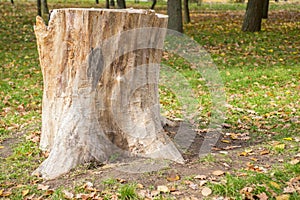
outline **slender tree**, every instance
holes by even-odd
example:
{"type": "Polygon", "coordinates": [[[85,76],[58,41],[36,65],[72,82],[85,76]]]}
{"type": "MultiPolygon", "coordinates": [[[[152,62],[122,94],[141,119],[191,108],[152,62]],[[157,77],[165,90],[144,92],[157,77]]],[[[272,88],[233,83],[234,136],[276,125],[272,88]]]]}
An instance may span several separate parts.
{"type": "Polygon", "coordinates": [[[41,4],[41,0],[37,0],[37,14],[38,16],[42,16],[41,4]]]}
{"type": "Polygon", "coordinates": [[[189,6],[189,0],[184,0],[184,22],[186,23],[190,23],[190,19],[189,6]]]}
{"type": "Polygon", "coordinates": [[[106,0],[106,8],[108,8],[109,10],[110,6],[110,1],[108,0],[106,0]]]}
{"type": "Polygon", "coordinates": [[[262,17],[263,19],[267,19],[268,17],[269,4],[269,0],[263,0],[263,12],[262,17]]]}
{"type": "Polygon", "coordinates": [[[96,4],[99,4],[99,0],[96,0],[96,4]]]}
{"type": "Polygon", "coordinates": [[[117,2],[118,8],[123,9],[127,8],[126,7],[126,5],[125,0],[117,0],[117,2]]]}
{"type": "Polygon", "coordinates": [[[12,0],[11,0],[11,4],[14,5],[14,1],[12,0]]]}
{"type": "Polygon", "coordinates": [[[242,28],[242,31],[256,32],[261,30],[261,24],[263,12],[263,0],[248,0],[246,11],[242,28]]]}
{"type": "Polygon", "coordinates": [[[154,9],[157,2],[157,0],[153,0],[153,2],[150,9],[154,10],[152,9],[154,9]]]}
{"type": "Polygon", "coordinates": [[[42,0],[43,14],[47,14],[48,15],[49,14],[49,10],[47,2],[47,0],[42,0]]]}
{"type": "Polygon", "coordinates": [[[181,0],[168,0],[167,5],[167,12],[169,17],[168,24],[168,29],[174,30],[179,32],[183,32],[182,15],[182,11],[181,0]]]}
{"type": "Polygon", "coordinates": [[[110,0],[110,6],[114,7],[115,5],[115,1],[114,0],[110,0]]]}

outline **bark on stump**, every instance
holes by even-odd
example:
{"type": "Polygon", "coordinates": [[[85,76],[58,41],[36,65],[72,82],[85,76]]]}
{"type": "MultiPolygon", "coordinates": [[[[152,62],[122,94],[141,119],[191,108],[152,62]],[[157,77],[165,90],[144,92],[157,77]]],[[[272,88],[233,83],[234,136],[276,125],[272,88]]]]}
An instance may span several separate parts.
{"type": "Polygon", "coordinates": [[[79,164],[95,160],[104,162],[116,151],[146,157],[167,159],[179,162],[183,162],[182,156],[164,133],[159,105],[158,86],[159,67],[164,39],[166,33],[167,17],[150,11],[128,9],[124,10],[94,9],[59,9],[52,12],[48,28],[44,23],[41,17],[37,17],[35,32],[37,39],[39,57],[43,75],[44,85],[42,112],[42,131],[40,147],[43,151],[50,151],[49,157],[45,160],[35,172],[41,175],[46,179],[52,179],[68,171],[79,164]]]}

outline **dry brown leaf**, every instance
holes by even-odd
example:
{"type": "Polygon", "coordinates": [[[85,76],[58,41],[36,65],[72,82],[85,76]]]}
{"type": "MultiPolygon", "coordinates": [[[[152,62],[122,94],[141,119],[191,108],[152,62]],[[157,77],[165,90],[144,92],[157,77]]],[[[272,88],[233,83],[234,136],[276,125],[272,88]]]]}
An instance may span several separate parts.
{"type": "Polygon", "coordinates": [[[252,187],[244,187],[244,188],[240,190],[240,194],[245,194],[250,193],[254,190],[253,189],[252,187]]]}
{"type": "Polygon", "coordinates": [[[29,193],[29,189],[25,189],[27,190],[22,190],[22,196],[24,197],[29,193]]]}
{"type": "Polygon", "coordinates": [[[197,175],[193,178],[196,179],[204,180],[208,178],[207,177],[206,175],[197,175]]]}
{"type": "Polygon", "coordinates": [[[184,193],[179,191],[175,191],[170,193],[172,193],[172,195],[180,195],[184,193]]]}
{"type": "Polygon", "coordinates": [[[253,157],[249,159],[255,162],[259,161],[257,160],[259,159],[253,157]]]}
{"type": "Polygon", "coordinates": [[[54,192],[54,190],[52,189],[48,189],[44,194],[45,196],[52,195],[54,192]]]}
{"type": "Polygon", "coordinates": [[[264,150],[260,152],[260,155],[266,155],[270,153],[270,151],[268,150],[264,150]]]}
{"type": "Polygon", "coordinates": [[[139,189],[143,189],[145,187],[141,184],[139,183],[135,186],[139,189]]]}
{"type": "Polygon", "coordinates": [[[246,152],[243,152],[239,153],[239,156],[247,156],[249,154],[246,152]]]}
{"type": "Polygon", "coordinates": [[[68,191],[64,190],[63,192],[64,198],[69,199],[73,199],[74,198],[74,194],[68,191]]]}
{"type": "Polygon", "coordinates": [[[300,161],[299,159],[294,159],[289,162],[289,163],[293,165],[295,165],[299,163],[300,161]]]}
{"type": "Polygon", "coordinates": [[[255,196],[260,200],[268,200],[268,197],[264,191],[263,193],[261,193],[255,196]]]}
{"type": "Polygon", "coordinates": [[[159,195],[160,193],[161,192],[157,190],[153,190],[152,192],[151,190],[151,197],[154,197],[159,195]]]}
{"type": "Polygon", "coordinates": [[[126,183],[127,181],[126,180],[121,178],[117,178],[117,181],[120,183],[126,183]]]}
{"type": "Polygon", "coordinates": [[[201,180],[199,184],[200,187],[204,185],[209,181],[205,180],[201,180]]]}
{"type": "Polygon", "coordinates": [[[202,195],[206,197],[210,195],[211,193],[212,195],[212,190],[210,188],[206,187],[204,187],[201,192],[202,195]]]}
{"type": "Polygon", "coordinates": [[[296,192],[296,189],[295,188],[291,186],[288,186],[284,188],[283,193],[292,193],[296,192]]]}
{"type": "Polygon", "coordinates": [[[11,195],[13,193],[10,191],[3,191],[3,189],[0,196],[3,197],[7,197],[11,195]]]}
{"type": "Polygon", "coordinates": [[[221,140],[221,142],[226,143],[230,143],[230,141],[228,140],[221,140]]]}
{"type": "Polygon", "coordinates": [[[189,187],[190,188],[194,190],[197,190],[198,189],[198,185],[196,184],[190,184],[189,187]]]}
{"type": "Polygon", "coordinates": [[[225,172],[221,170],[215,170],[217,171],[213,171],[212,174],[216,176],[220,176],[225,174],[225,172]]]}
{"type": "Polygon", "coordinates": [[[38,184],[37,189],[40,190],[44,190],[42,191],[47,190],[48,190],[50,186],[41,184],[38,184]]]}
{"type": "Polygon", "coordinates": [[[157,185],[157,190],[160,192],[165,193],[169,193],[170,191],[170,190],[167,186],[163,185],[159,185],[158,187],[157,185]]]}
{"type": "Polygon", "coordinates": [[[176,174],[173,174],[173,173],[169,175],[166,179],[171,182],[172,182],[176,181],[180,179],[180,176],[176,174]]]}

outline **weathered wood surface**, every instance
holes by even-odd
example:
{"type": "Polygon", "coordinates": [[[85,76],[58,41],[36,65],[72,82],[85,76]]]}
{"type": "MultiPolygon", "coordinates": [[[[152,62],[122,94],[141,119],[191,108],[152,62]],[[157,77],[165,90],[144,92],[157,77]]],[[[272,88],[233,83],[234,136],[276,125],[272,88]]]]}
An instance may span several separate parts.
{"type": "Polygon", "coordinates": [[[128,9],[122,10],[94,9],[59,9],[53,11],[47,27],[41,18],[37,17],[35,32],[37,39],[39,57],[43,75],[44,85],[42,112],[42,132],[40,144],[40,148],[45,151],[50,151],[49,156],[35,172],[40,174],[48,180],[67,172],[78,164],[95,160],[100,161],[106,161],[115,151],[153,158],[160,158],[183,162],[182,157],[175,147],[164,134],[163,130],[159,104],[158,87],[159,64],[161,59],[162,48],[166,30],[157,28],[167,28],[167,17],[150,11],[128,9]]]}

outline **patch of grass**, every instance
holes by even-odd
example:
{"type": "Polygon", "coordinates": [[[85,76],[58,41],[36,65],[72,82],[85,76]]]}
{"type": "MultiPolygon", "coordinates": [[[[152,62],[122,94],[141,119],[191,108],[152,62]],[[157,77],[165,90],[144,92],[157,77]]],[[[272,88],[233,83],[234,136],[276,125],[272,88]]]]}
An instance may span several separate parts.
{"type": "Polygon", "coordinates": [[[207,164],[212,163],[213,163],[217,161],[215,155],[211,154],[209,154],[203,157],[199,158],[199,162],[202,163],[209,163],[207,164]]]}
{"type": "MultiPolygon", "coordinates": [[[[264,192],[270,197],[274,197],[274,194],[278,195],[282,194],[284,189],[287,185],[289,180],[294,177],[299,176],[300,172],[298,165],[285,164],[284,167],[280,166],[279,168],[275,167],[271,170],[266,173],[249,171],[242,171],[247,174],[247,176],[239,177],[235,175],[226,174],[223,180],[218,183],[208,183],[209,186],[215,194],[230,197],[234,197],[237,199],[244,199],[243,193],[243,189],[247,187],[251,188],[252,195],[256,195],[260,194],[264,192]]],[[[300,194],[294,193],[289,198],[300,198],[300,194]]]]}
{"type": "Polygon", "coordinates": [[[111,186],[116,184],[118,181],[116,179],[112,178],[109,178],[104,180],[101,182],[105,185],[111,186]]]}
{"type": "Polygon", "coordinates": [[[119,189],[118,190],[119,196],[121,200],[138,200],[139,198],[136,192],[136,186],[133,184],[124,184],[126,185],[121,185],[119,189]]]}

